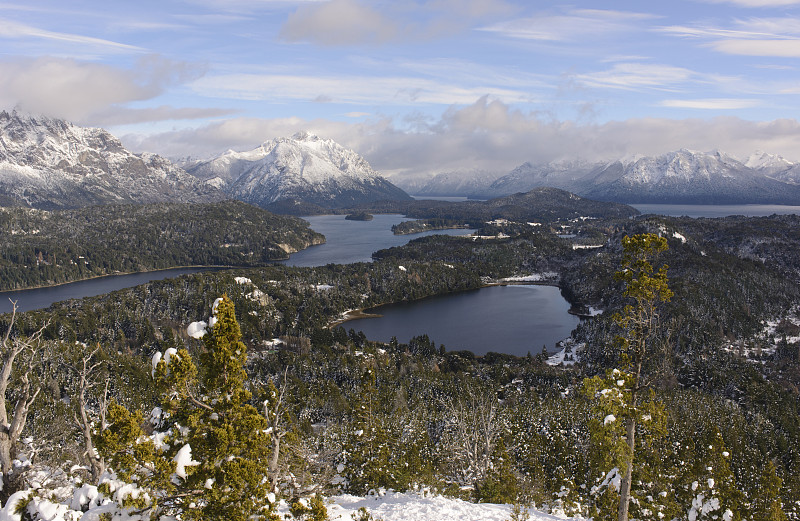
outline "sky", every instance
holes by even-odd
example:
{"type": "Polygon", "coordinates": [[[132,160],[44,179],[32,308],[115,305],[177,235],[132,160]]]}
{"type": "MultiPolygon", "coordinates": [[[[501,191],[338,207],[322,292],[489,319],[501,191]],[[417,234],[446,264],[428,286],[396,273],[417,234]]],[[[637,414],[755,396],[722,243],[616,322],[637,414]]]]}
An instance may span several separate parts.
{"type": "Polygon", "coordinates": [[[171,157],[206,158],[229,149],[246,151],[274,138],[306,130],[358,151],[377,170],[389,176],[423,176],[443,172],[506,173],[525,161],[604,160],[639,154],[653,155],[683,148],[702,151],[720,150],[742,159],[759,150],[800,162],[800,0],[672,0],[664,2],[576,0],[572,2],[497,0],[103,0],[35,0],[0,2],[0,108],[63,118],[80,125],[106,128],[134,152],[151,152],[171,157]]]}

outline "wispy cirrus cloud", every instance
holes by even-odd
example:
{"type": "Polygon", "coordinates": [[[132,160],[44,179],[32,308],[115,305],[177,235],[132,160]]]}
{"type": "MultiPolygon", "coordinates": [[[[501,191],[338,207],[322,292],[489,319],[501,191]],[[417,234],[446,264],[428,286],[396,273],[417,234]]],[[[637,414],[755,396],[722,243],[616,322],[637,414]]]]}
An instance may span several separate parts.
{"type": "Polygon", "coordinates": [[[246,100],[266,100],[279,103],[289,101],[317,101],[350,104],[375,104],[408,105],[421,103],[438,104],[467,104],[486,94],[502,98],[508,102],[527,101],[530,95],[527,91],[489,85],[466,86],[455,83],[447,83],[425,78],[402,76],[386,77],[348,76],[319,76],[252,74],[242,73],[202,77],[190,85],[195,92],[207,97],[230,98],[246,100]]]}
{"type": "Polygon", "coordinates": [[[577,40],[612,34],[641,30],[640,23],[645,20],[657,18],[652,14],[609,10],[589,9],[573,9],[563,14],[554,14],[544,13],[529,17],[500,22],[479,28],[480,30],[504,35],[511,38],[557,42],[577,40]]]}
{"type": "Polygon", "coordinates": [[[703,45],[719,52],[732,55],[789,58],[800,57],[800,17],[783,17],[779,18],[759,18],[737,19],[729,28],[705,24],[666,26],[656,30],[678,37],[701,40],[703,45]]]}
{"type": "Polygon", "coordinates": [[[6,19],[0,19],[0,38],[12,39],[29,38],[34,38],[82,45],[102,49],[107,52],[145,52],[144,48],[103,39],[76,34],[50,31],[25,24],[6,19]]]}
{"type": "Polygon", "coordinates": [[[717,4],[724,3],[728,3],[737,5],[741,7],[754,8],[777,7],[782,7],[796,5],[800,5],[800,0],[700,0],[709,3],[713,3],[717,4]]]}
{"type": "Polygon", "coordinates": [[[575,74],[572,79],[586,86],[630,90],[636,90],[644,88],[670,90],[676,86],[697,78],[697,74],[689,69],[674,66],[637,62],[630,63],[617,63],[611,69],[591,73],[575,74]]]}

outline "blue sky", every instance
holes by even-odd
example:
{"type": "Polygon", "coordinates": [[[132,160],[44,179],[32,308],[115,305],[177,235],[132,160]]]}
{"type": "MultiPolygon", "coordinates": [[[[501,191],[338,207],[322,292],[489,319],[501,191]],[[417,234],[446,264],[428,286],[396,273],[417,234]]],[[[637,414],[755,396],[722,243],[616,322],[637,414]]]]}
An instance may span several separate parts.
{"type": "Polygon", "coordinates": [[[681,148],[724,151],[743,158],[758,149],[800,161],[800,0],[672,0],[668,2],[616,1],[612,3],[491,0],[325,0],[48,1],[0,3],[0,106],[69,119],[78,124],[108,128],[131,149],[171,156],[207,156],[228,149],[245,150],[267,140],[305,129],[334,139],[364,155],[377,170],[396,175],[480,169],[506,172],[521,163],[571,158],[598,159],[634,154],[653,154],[681,148]]]}

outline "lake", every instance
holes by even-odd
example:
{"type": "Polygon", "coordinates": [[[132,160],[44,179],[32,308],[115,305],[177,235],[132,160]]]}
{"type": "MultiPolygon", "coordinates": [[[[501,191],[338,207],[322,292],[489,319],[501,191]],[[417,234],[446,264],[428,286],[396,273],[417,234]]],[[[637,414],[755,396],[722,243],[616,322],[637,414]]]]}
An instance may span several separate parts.
{"type": "Polygon", "coordinates": [[[490,351],[525,356],[529,352],[533,355],[540,354],[544,345],[549,352],[555,351],[555,343],[568,337],[581,319],[568,313],[569,305],[556,287],[536,285],[509,285],[489,287],[405,303],[386,305],[367,311],[382,315],[381,317],[356,319],[343,323],[344,328],[363,332],[369,340],[389,342],[394,335],[402,343],[407,343],[412,337],[427,334],[431,340],[444,345],[449,350],[469,350],[479,356],[490,351]]]}
{"type": "Polygon", "coordinates": [[[149,272],[106,276],[54,286],[32,289],[0,292],[0,313],[8,313],[12,311],[12,305],[9,300],[18,301],[18,311],[27,311],[45,308],[56,302],[71,299],[101,295],[117,290],[135,286],[155,280],[161,280],[186,274],[209,270],[209,268],[176,268],[149,272]]]}
{"type": "Polygon", "coordinates": [[[745,205],[682,205],[660,204],[629,204],[644,214],[654,214],[679,217],[684,216],[696,218],[700,217],[713,218],[724,217],[734,215],[743,215],[748,217],[790,214],[800,214],[800,206],[774,205],[751,204],[745,205]]]}
{"type": "Polygon", "coordinates": [[[346,220],[344,215],[325,215],[304,217],[310,224],[312,229],[326,236],[326,243],[311,247],[291,255],[290,259],[281,263],[290,266],[305,267],[326,265],[330,263],[343,264],[372,261],[372,253],[378,250],[403,245],[416,238],[434,234],[455,235],[468,235],[475,230],[461,229],[433,231],[407,235],[394,235],[391,230],[392,226],[411,219],[399,214],[376,214],[371,221],[356,221],[346,220]]]}
{"type": "MultiPolygon", "coordinates": [[[[306,217],[314,230],[324,234],[327,240],[325,244],[315,246],[291,255],[289,260],[282,263],[292,266],[317,266],[333,263],[341,264],[357,262],[371,262],[371,254],[380,249],[402,245],[415,238],[436,233],[455,235],[466,235],[473,231],[461,229],[397,236],[392,233],[391,226],[408,219],[401,215],[375,215],[373,221],[347,221],[344,215],[331,215],[306,217]]],[[[176,268],[159,271],[109,276],[43,288],[0,292],[0,313],[8,313],[13,308],[9,299],[18,301],[18,311],[26,311],[46,308],[55,302],[105,294],[117,290],[142,284],[154,280],[160,280],[200,271],[208,271],[210,268],[176,268]]]]}

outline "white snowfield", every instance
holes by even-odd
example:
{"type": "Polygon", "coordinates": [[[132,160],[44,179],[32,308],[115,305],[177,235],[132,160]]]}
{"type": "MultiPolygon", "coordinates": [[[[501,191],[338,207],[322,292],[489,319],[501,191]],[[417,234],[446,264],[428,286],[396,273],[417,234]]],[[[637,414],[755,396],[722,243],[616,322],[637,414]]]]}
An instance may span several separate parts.
{"type": "MultiPolygon", "coordinates": [[[[511,505],[483,503],[473,503],[457,499],[449,498],[438,495],[421,495],[417,493],[406,493],[388,492],[384,495],[369,496],[365,497],[346,495],[335,496],[328,498],[334,502],[328,505],[328,512],[331,520],[352,521],[351,515],[363,507],[377,520],[390,521],[505,521],[510,519],[512,511],[511,505]]],[[[529,521],[547,521],[571,519],[575,520],[584,519],[546,514],[531,508],[529,521]]]]}

